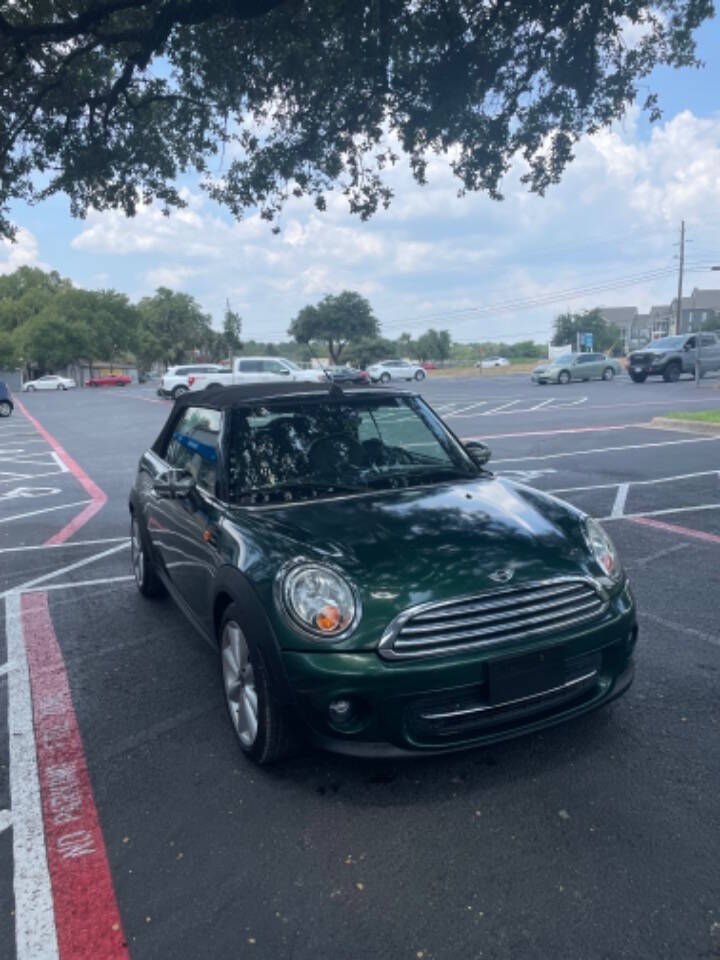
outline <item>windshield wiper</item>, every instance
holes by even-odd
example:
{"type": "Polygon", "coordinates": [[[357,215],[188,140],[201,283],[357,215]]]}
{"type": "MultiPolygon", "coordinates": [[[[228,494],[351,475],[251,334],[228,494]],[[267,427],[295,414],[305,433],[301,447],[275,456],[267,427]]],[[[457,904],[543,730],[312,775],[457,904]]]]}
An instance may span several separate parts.
{"type": "Polygon", "coordinates": [[[368,484],[374,485],[382,481],[390,481],[394,479],[403,479],[411,482],[415,478],[419,479],[439,475],[444,478],[459,479],[475,479],[476,475],[465,472],[455,467],[439,465],[435,466],[425,465],[420,466],[414,465],[405,465],[398,469],[384,472],[365,477],[368,484]]]}

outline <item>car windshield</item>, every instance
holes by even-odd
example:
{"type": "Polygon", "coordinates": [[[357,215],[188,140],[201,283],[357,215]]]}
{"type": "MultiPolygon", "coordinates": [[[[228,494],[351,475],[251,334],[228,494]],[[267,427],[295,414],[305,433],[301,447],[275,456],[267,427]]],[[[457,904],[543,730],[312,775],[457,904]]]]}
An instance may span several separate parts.
{"type": "Polygon", "coordinates": [[[476,466],[423,401],[415,397],[345,397],[341,400],[308,398],[272,402],[233,412],[229,449],[230,500],[235,503],[254,504],[286,502],[386,488],[401,488],[423,483],[478,476],[476,466]]]}
{"type": "Polygon", "coordinates": [[[290,360],[284,360],[283,362],[291,369],[295,370],[299,370],[301,369],[298,364],[290,360]]]}
{"type": "Polygon", "coordinates": [[[658,339],[652,341],[646,345],[648,348],[657,349],[666,349],[670,350],[675,349],[681,349],[685,341],[685,337],[681,336],[670,336],[658,339]]]}

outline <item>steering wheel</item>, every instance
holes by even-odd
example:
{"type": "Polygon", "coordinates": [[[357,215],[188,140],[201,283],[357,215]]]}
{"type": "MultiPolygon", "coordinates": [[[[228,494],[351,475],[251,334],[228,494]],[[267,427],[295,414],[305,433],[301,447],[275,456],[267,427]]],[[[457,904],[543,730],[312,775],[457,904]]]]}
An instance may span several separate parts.
{"type": "Polygon", "coordinates": [[[360,443],[346,433],[339,432],[318,438],[311,443],[307,452],[308,461],[312,469],[329,465],[324,462],[318,462],[318,454],[325,453],[328,448],[337,451],[336,442],[341,441],[348,445],[348,457],[340,460],[335,456],[333,466],[348,464],[356,466],[363,466],[367,460],[367,453],[360,443]]]}

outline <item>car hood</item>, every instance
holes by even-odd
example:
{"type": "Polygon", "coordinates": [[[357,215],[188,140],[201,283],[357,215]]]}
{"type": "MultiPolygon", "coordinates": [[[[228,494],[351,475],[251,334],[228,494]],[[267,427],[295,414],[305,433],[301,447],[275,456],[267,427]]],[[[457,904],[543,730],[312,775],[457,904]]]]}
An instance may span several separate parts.
{"type": "Polygon", "coordinates": [[[230,515],[235,533],[243,545],[239,561],[255,584],[269,588],[283,564],[302,556],[338,567],[355,584],[363,605],[363,627],[370,645],[396,613],[411,605],[479,593],[496,588],[509,574],[512,585],[564,575],[596,575],[583,536],[578,510],[528,487],[505,480],[490,478],[439,484],[429,487],[339,498],[261,510],[235,508],[230,515]]]}

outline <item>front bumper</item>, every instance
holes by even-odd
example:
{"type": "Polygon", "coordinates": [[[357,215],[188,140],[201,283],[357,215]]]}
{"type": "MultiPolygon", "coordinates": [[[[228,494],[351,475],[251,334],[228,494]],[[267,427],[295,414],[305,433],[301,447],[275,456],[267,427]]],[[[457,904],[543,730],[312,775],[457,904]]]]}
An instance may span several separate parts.
{"type": "Polygon", "coordinates": [[[383,660],[374,652],[342,653],[283,653],[286,674],[294,693],[297,707],[316,745],[337,752],[363,756],[385,756],[453,751],[491,743],[539,730],[601,707],[623,693],[631,684],[634,672],[633,652],[637,636],[635,612],[628,589],[616,597],[603,620],[559,637],[548,637],[507,648],[412,662],[383,660]],[[511,701],[491,702],[489,694],[489,666],[501,659],[548,650],[559,651],[564,666],[562,683],[511,701]],[[332,718],[330,703],[341,699],[352,703],[352,712],[342,722],[332,718]]]}

